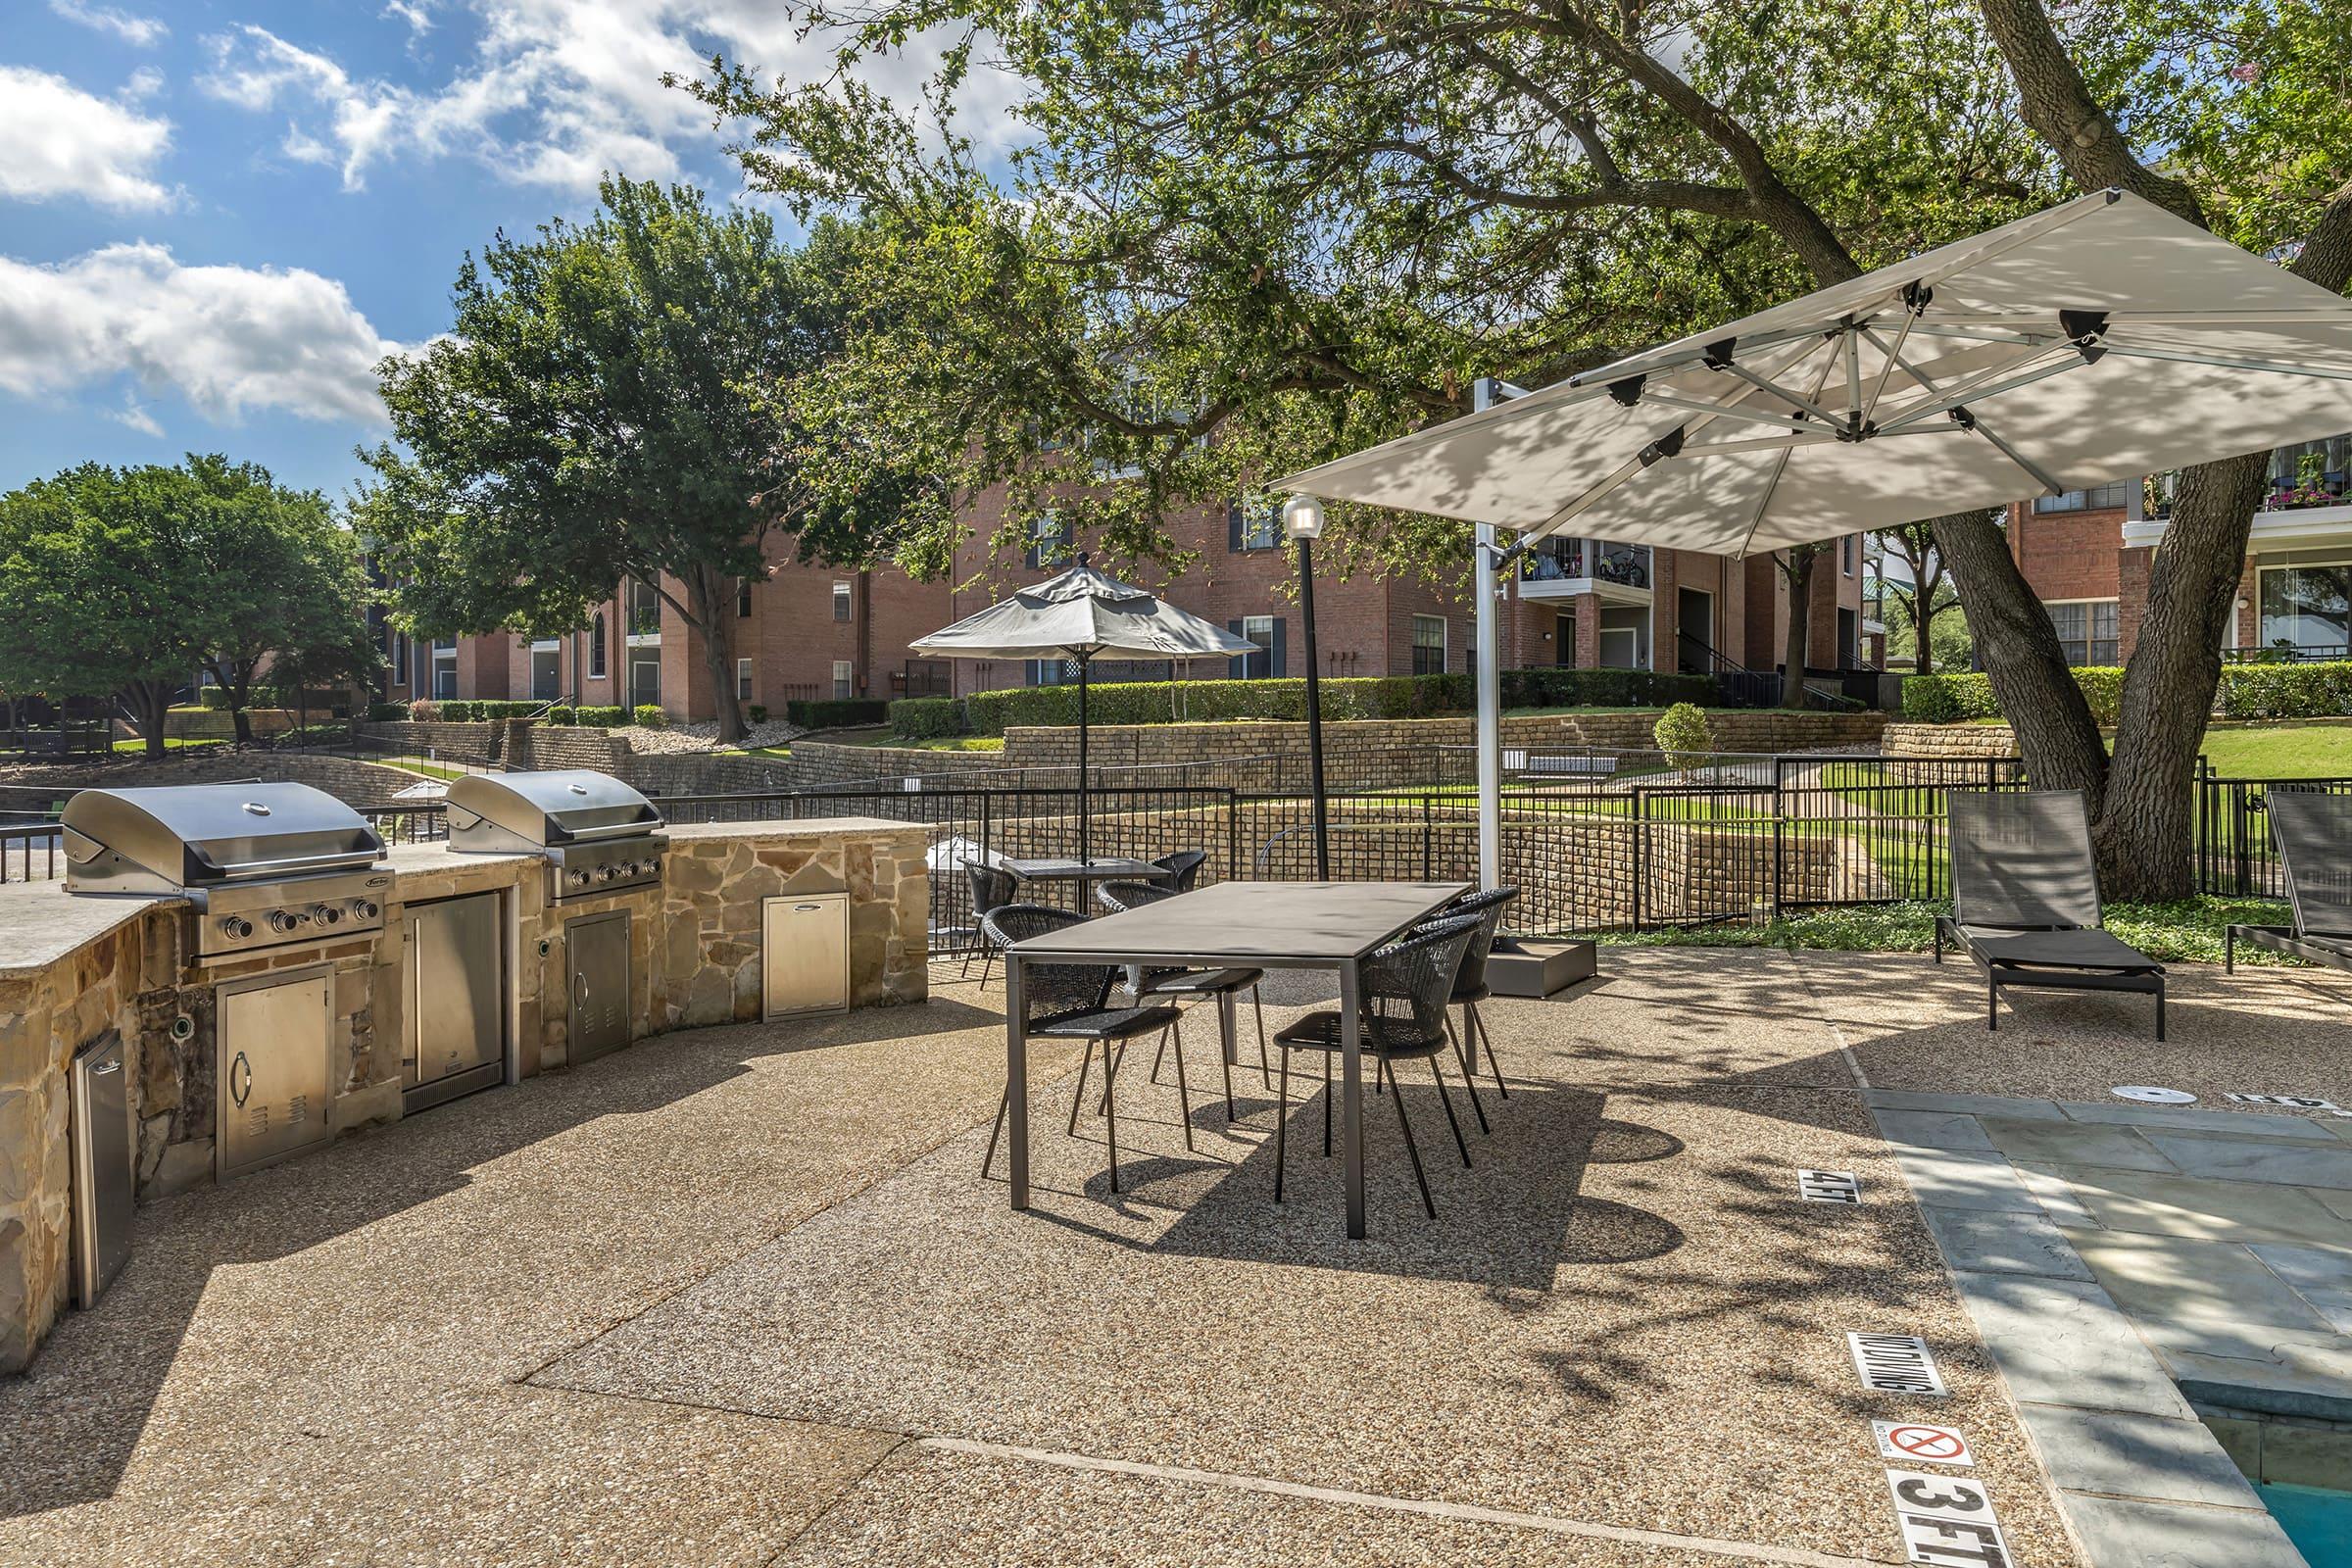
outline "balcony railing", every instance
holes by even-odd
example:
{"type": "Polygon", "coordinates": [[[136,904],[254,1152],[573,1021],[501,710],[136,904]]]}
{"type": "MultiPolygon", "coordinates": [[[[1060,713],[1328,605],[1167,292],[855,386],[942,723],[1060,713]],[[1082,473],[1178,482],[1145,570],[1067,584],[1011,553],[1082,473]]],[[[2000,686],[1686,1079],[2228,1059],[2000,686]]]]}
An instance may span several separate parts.
{"type": "Polygon", "coordinates": [[[2352,645],[2340,644],[2328,645],[2279,643],[2269,646],[2242,646],[2222,649],[2222,656],[2226,662],[2251,663],[2287,663],[2317,662],[2338,662],[2352,660],[2352,645]]]}
{"type": "Polygon", "coordinates": [[[1540,542],[1521,562],[1521,581],[1547,581],[1588,579],[1645,589],[1650,586],[1650,551],[1645,547],[1580,539],[1568,540],[1552,539],[1540,542]]]}

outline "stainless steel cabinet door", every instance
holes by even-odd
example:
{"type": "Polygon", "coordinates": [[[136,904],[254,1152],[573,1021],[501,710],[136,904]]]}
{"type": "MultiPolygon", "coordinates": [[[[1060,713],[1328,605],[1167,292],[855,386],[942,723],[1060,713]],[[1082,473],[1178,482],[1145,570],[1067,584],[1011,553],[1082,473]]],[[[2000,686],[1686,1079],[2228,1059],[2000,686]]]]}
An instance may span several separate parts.
{"type": "Polygon", "coordinates": [[[800,1013],[844,1010],[849,1006],[848,941],[849,905],[847,893],[769,898],[763,901],[763,1017],[772,1018],[800,1013]]]}
{"type": "Polygon", "coordinates": [[[331,979],[325,971],[294,977],[222,985],[218,993],[218,1174],[225,1179],[328,1140],[328,1052],[331,979]]]}
{"type": "Polygon", "coordinates": [[[85,1308],[93,1304],[129,1254],[134,1203],[134,1166],[123,1041],[112,1032],[100,1043],[79,1054],[74,1061],[72,1127],[74,1161],[73,1214],[74,1218],[73,1282],[74,1303],[85,1308]]]}
{"type": "Polygon", "coordinates": [[[404,1063],[407,1084],[413,1087],[503,1061],[506,1003],[502,981],[505,939],[499,895],[492,892],[411,907],[406,916],[404,1063]]]}
{"type": "Polygon", "coordinates": [[[568,921],[565,928],[570,1005],[568,1061],[574,1065],[627,1045],[631,1039],[629,972],[631,957],[630,911],[618,910],[568,921]]]}

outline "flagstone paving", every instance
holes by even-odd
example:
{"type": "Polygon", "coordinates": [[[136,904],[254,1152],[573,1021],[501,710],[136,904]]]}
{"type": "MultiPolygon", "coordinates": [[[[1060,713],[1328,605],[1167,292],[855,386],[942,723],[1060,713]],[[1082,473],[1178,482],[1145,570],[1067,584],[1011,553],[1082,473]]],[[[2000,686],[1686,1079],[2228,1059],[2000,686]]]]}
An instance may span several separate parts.
{"type": "Polygon", "coordinates": [[[2113,1513],[2118,1464],[2158,1503],[2259,1536],[2122,1308],[2132,1283],[2210,1305],[2143,1247],[2174,1236],[2255,1259],[2312,1313],[2280,1366],[2310,1366],[2343,1302],[2325,1281],[2343,1188],[2289,1188],[2309,1204],[2250,1199],[2242,1142],[2292,1144],[2301,1175],[2331,1176],[2337,1124],[2212,1110],[2221,1086],[2351,1097],[2352,997],[2267,971],[2182,973],[2175,1042],[2153,1056],[2128,1001],[2031,998],[1988,1043],[1973,987],[1918,958],[1619,951],[1572,1001],[1489,1005],[1512,1097],[1487,1096],[1465,1171],[1419,1066],[1404,1093],[1441,1212],[1424,1218],[1388,1097],[1368,1098],[1371,1238],[1344,1242],[1336,1163],[1321,1156],[1319,1082],[1296,1081],[1285,1204],[1272,1203],[1272,1102],[1247,1042],[1231,1126],[1197,1025],[1191,1151],[1172,1091],[1133,1055],[1119,1076],[1122,1193],[1108,1192],[1099,1116],[1066,1138],[1075,1054],[1034,1051],[1037,1207],[1018,1216],[978,1169],[1003,1075],[1000,990],[949,984],[925,1007],[669,1036],[574,1070],[455,1103],[312,1158],[142,1209],[134,1259],[97,1310],[72,1316],[23,1379],[0,1383],[0,1563],[1325,1563],[1843,1564],[1903,1559],[1872,1418],[1964,1428],[2018,1563],[2106,1567],[2166,1515],[2113,1513]],[[2113,1374],[2103,1432],[2054,1489],[2016,1407],[2085,1364],[2113,1374]],[[1846,1352],[1848,1329],[1924,1337],[1951,1390],[1944,1398],[1865,1394],[1846,1352]],[[2207,1099],[2152,1133],[2082,1108],[2124,1081],[2177,1082],[2207,1099]],[[1855,1208],[1796,1200],[1798,1167],[1855,1171],[1865,1200],[1855,1208]],[[2095,1279],[2056,1277],[2047,1227],[2095,1279]],[[1982,1253],[1954,1275],[1937,1240],[1982,1253]]]}

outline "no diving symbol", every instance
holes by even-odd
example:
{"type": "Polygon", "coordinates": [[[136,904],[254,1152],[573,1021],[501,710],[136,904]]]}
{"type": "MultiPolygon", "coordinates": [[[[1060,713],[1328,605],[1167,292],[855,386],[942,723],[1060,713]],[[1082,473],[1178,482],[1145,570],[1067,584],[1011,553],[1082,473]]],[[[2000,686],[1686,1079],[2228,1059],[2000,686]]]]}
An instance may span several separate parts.
{"type": "Polygon", "coordinates": [[[1874,1421],[1873,1426],[1882,1455],[1889,1460],[1920,1462],[1958,1466],[1973,1466],[1973,1455],[1963,1435],[1956,1430],[1932,1425],[1874,1421]]]}

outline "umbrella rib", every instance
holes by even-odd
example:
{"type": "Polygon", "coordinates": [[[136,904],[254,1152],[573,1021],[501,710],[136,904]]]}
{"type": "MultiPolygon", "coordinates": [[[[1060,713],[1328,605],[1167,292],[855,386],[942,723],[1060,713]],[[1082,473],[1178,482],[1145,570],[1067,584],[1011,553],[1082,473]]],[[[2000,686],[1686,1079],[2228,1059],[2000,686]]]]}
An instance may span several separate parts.
{"type": "Polygon", "coordinates": [[[2352,380],[2352,368],[2336,368],[2203,354],[2192,351],[2121,344],[2108,340],[2105,344],[2108,352],[2126,357],[2201,365],[2260,373],[2290,375],[2328,379],[2352,380]]]}
{"type": "Polygon", "coordinates": [[[2076,354],[2072,343],[2061,345],[2069,358],[2029,371],[2024,368],[2051,353],[2047,346],[2013,358],[1937,391],[1935,395],[1897,414],[1881,427],[1881,433],[1891,432],[1961,406],[1973,398],[1988,399],[2065,370],[2083,368],[2084,362],[2076,354]]]}
{"type": "MultiPolygon", "coordinates": [[[[1749,554],[1756,533],[1793,455],[1792,446],[1783,450],[1773,464],[1764,488],[1744,533],[1739,555],[1742,560],[1749,554]]],[[[1817,397],[1836,364],[1835,354],[1825,359],[1815,379],[1813,390],[1817,397]]]]}

